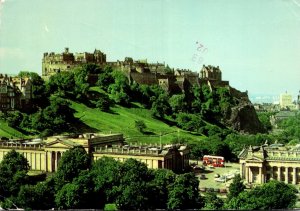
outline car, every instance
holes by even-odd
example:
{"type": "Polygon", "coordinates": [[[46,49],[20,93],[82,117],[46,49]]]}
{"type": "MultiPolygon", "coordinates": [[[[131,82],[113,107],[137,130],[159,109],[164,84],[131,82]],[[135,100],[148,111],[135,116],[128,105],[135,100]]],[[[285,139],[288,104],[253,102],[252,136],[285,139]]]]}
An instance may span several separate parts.
{"type": "Polygon", "coordinates": [[[235,174],[229,174],[225,177],[228,179],[233,179],[235,176],[235,174]]]}
{"type": "Polygon", "coordinates": [[[223,182],[221,183],[226,182],[227,179],[226,176],[220,176],[219,178],[215,178],[215,181],[218,182],[223,182]]]}

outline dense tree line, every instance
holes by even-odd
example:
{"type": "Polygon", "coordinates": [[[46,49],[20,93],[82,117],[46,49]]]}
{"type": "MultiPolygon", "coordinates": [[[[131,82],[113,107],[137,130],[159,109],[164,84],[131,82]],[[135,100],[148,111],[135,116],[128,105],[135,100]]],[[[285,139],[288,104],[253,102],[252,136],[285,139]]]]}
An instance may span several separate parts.
{"type": "Polygon", "coordinates": [[[281,139],[287,143],[295,144],[299,144],[300,142],[300,113],[298,112],[294,117],[290,117],[286,119],[285,119],[278,123],[279,128],[283,130],[281,134],[279,135],[281,139]]]}

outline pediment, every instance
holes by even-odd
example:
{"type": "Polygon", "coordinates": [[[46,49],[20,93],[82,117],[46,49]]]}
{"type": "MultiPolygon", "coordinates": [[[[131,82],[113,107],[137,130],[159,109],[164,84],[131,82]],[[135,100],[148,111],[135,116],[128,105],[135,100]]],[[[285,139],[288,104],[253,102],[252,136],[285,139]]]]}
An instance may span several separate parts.
{"type": "Polygon", "coordinates": [[[252,157],[248,156],[246,159],[246,162],[261,162],[265,161],[261,158],[254,156],[250,156],[252,157]]]}
{"type": "Polygon", "coordinates": [[[76,144],[72,142],[67,142],[63,140],[57,139],[55,140],[50,142],[46,144],[46,147],[49,148],[71,148],[75,146],[76,144]]]}

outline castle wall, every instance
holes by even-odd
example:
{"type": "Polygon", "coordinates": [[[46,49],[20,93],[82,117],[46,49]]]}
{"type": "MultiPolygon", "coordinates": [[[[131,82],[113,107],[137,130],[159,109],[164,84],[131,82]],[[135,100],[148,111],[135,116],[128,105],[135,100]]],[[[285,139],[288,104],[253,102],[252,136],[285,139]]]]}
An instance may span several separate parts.
{"type": "Polygon", "coordinates": [[[158,81],[155,74],[151,73],[143,73],[143,74],[135,72],[131,72],[130,75],[131,79],[136,82],[136,83],[141,84],[149,85],[158,84],[158,81]]]}

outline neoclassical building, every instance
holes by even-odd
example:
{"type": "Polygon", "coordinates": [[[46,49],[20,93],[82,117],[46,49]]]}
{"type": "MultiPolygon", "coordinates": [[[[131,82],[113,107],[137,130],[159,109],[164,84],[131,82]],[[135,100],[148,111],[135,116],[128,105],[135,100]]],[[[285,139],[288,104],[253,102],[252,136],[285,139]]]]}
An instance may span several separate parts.
{"type": "Polygon", "coordinates": [[[282,144],[274,144],[270,145],[266,145],[253,147],[244,148],[239,155],[240,161],[240,169],[242,178],[249,184],[261,184],[269,181],[273,179],[275,180],[282,181],[288,184],[293,184],[295,185],[300,184],[300,146],[290,147],[283,146],[282,144]]]}
{"type": "Polygon", "coordinates": [[[131,146],[127,145],[121,146],[123,145],[113,145],[109,147],[107,146],[94,147],[93,159],[96,160],[102,157],[111,157],[122,162],[129,158],[133,158],[141,162],[145,163],[148,167],[153,169],[162,168],[173,170],[175,172],[180,172],[188,169],[189,165],[189,149],[184,145],[166,145],[162,146],[136,145],[131,146]]]}
{"type": "Polygon", "coordinates": [[[49,137],[44,140],[37,139],[31,140],[13,140],[0,142],[0,162],[6,153],[13,149],[22,154],[28,161],[31,170],[34,170],[46,172],[55,172],[57,169],[59,161],[65,152],[71,148],[78,146],[82,146],[90,156],[92,161],[95,161],[103,156],[110,157],[123,162],[125,160],[129,158],[133,158],[145,163],[150,168],[156,169],[157,168],[166,168],[178,172],[188,168],[189,162],[189,151],[186,146],[178,145],[151,146],[147,145],[124,145],[124,139],[122,134],[90,134],[75,135],[73,136],[57,136],[49,137]]]}

